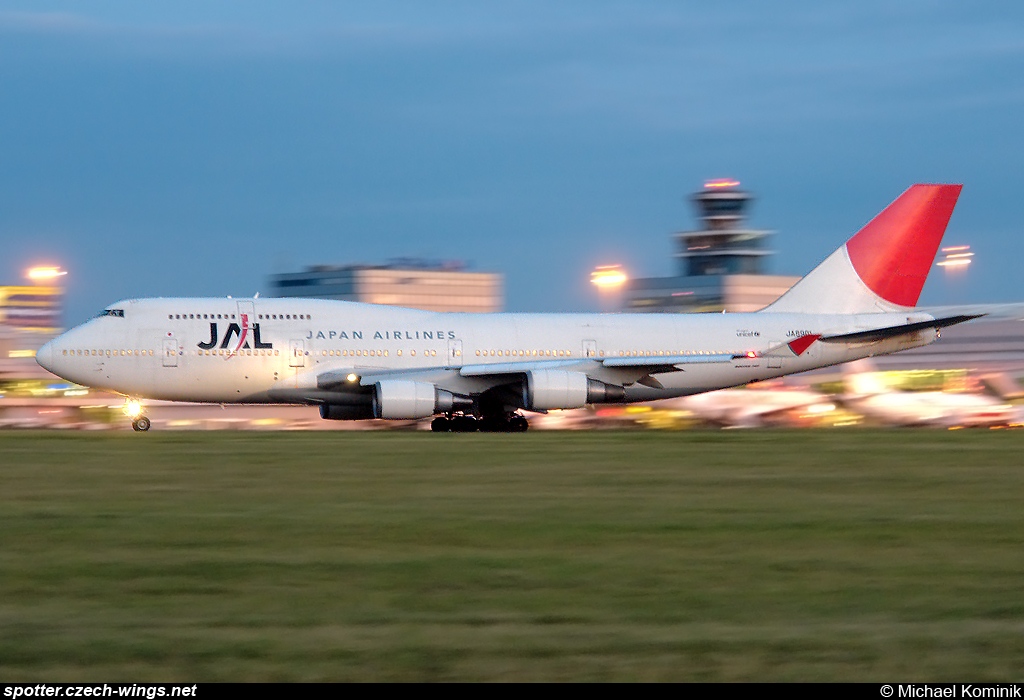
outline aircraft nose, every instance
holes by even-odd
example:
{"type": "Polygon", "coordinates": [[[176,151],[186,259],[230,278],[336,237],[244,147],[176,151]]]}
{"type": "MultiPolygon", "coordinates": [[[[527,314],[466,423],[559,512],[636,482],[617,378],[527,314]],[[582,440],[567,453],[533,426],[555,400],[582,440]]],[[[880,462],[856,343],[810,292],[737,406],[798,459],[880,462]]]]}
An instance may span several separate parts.
{"type": "Polygon", "coordinates": [[[39,348],[36,354],[35,359],[39,365],[51,373],[55,373],[53,368],[54,356],[54,341],[49,341],[39,348]]]}

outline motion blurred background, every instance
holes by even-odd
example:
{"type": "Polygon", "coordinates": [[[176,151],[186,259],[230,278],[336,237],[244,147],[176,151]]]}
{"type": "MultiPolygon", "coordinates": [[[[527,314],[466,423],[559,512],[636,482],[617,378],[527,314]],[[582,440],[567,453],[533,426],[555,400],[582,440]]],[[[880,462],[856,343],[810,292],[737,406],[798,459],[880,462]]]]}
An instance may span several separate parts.
{"type": "MultiPolygon", "coordinates": [[[[9,101],[0,118],[0,242],[0,404],[0,425],[121,426],[116,400],[48,378],[31,360],[35,348],[62,328],[80,323],[117,299],[142,296],[307,295],[470,311],[701,311],[754,309],[766,304],[914,181],[963,182],[966,186],[946,237],[947,248],[921,299],[924,305],[1017,300],[1019,260],[1024,256],[1018,201],[1024,61],[1024,10],[1011,2],[968,7],[956,2],[861,3],[851,7],[802,2],[771,9],[750,1],[730,5],[514,2],[497,8],[468,3],[305,3],[299,8],[251,2],[148,4],[111,0],[91,4],[6,2],[0,7],[0,86],[9,101]]],[[[937,346],[872,368],[888,373],[876,389],[982,394],[1001,406],[1018,398],[1020,332],[1014,324],[950,328],[937,346]]],[[[794,380],[797,389],[823,395],[815,401],[744,396],[742,403],[767,403],[756,418],[694,403],[551,416],[537,423],[651,425],[890,422],[851,400],[845,377],[827,373],[794,380]]],[[[153,408],[162,427],[324,427],[304,409],[153,408]]],[[[971,424],[929,407],[917,421],[946,425],[971,424]]],[[[989,424],[1013,424],[1017,418],[1001,407],[989,424]]]]}

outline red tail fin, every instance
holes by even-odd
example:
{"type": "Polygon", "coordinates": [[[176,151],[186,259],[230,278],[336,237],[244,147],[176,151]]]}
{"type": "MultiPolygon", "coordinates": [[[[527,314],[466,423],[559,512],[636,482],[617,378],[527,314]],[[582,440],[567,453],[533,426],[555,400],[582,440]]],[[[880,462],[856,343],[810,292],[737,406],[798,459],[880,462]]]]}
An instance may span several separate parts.
{"type": "Polygon", "coordinates": [[[874,293],[891,303],[907,307],[915,306],[963,185],[941,185],[919,184],[911,187],[866,225],[846,243],[849,258],[859,277],[874,293]]]}
{"type": "Polygon", "coordinates": [[[775,302],[763,310],[771,312],[821,313],[868,313],[910,308],[915,306],[962,187],[958,185],[919,184],[912,186],[843,245],[775,302]]]}

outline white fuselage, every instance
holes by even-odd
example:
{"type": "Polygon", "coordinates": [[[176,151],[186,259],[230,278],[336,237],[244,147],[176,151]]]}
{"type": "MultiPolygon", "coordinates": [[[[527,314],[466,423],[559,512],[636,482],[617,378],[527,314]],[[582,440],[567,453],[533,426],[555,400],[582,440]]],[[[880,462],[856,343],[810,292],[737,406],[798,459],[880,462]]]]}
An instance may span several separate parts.
{"type": "Polygon", "coordinates": [[[326,373],[415,378],[462,396],[473,396],[496,386],[521,368],[556,367],[586,374],[591,379],[624,387],[626,403],[694,394],[927,344],[937,336],[933,328],[873,342],[813,342],[798,353],[786,344],[793,339],[813,335],[837,335],[931,318],[920,313],[824,314],[768,313],[692,314],[495,314],[439,313],[359,303],[306,299],[165,298],[120,301],[103,314],[59,336],[39,350],[39,363],[73,382],[140,398],[223,403],[302,402],[281,398],[280,389],[315,388],[326,373]],[[643,381],[656,357],[693,359],[660,368],[653,381],[643,381]]]}

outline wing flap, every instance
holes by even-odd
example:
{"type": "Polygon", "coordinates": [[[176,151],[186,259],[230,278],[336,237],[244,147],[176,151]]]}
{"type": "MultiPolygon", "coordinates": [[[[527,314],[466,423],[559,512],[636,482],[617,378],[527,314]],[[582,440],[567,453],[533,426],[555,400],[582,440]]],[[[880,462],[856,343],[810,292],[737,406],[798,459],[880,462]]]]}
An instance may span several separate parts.
{"type": "Polygon", "coordinates": [[[684,369],[685,365],[695,364],[724,363],[747,356],[746,353],[737,354],[727,353],[719,353],[715,354],[701,354],[658,356],[635,356],[606,358],[602,360],[602,364],[607,367],[637,368],[660,367],[667,367],[679,369],[684,369]]]}
{"type": "Polygon", "coordinates": [[[574,359],[511,362],[465,365],[458,370],[462,377],[481,377],[495,375],[524,373],[530,371],[574,367],[578,366],[587,361],[578,358],[574,359]]]}

